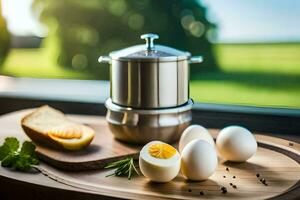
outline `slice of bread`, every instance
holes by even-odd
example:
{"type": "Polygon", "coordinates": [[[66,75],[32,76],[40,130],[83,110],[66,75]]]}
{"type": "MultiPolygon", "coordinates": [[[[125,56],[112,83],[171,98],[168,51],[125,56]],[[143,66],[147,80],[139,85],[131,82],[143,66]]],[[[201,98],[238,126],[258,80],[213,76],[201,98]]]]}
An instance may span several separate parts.
{"type": "Polygon", "coordinates": [[[70,121],[63,113],[46,105],[36,109],[31,113],[27,115],[21,120],[21,124],[24,131],[29,138],[33,141],[39,144],[45,145],[57,148],[61,148],[71,150],[78,150],[83,148],[89,145],[92,140],[95,134],[93,129],[82,124],[70,121]]]}

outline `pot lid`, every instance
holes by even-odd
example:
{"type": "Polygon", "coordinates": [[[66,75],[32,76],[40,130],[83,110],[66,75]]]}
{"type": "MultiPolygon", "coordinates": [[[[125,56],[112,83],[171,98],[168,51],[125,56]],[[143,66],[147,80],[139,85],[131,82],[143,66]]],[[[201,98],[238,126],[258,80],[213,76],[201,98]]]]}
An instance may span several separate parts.
{"type": "Polygon", "coordinates": [[[117,51],[112,52],[111,51],[110,56],[113,60],[132,61],[172,61],[185,60],[187,59],[192,55],[188,52],[186,52],[175,49],[167,46],[159,45],[154,44],[154,40],[159,38],[159,36],[155,34],[148,33],[148,34],[141,35],[141,39],[145,39],[146,43],[147,44],[141,45],[137,45],[133,46],[117,51]]]}

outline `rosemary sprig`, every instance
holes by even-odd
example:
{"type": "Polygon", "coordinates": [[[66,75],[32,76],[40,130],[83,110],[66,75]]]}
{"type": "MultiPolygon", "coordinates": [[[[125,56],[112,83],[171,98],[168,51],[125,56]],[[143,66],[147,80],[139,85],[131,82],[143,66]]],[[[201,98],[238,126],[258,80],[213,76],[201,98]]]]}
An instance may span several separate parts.
{"type": "Polygon", "coordinates": [[[128,157],[128,158],[111,163],[106,166],[105,169],[116,169],[113,173],[106,176],[106,177],[113,176],[122,176],[127,175],[128,179],[129,181],[134,173],[136,173],[138,176],[139,174],[134,164],[134,161],[132,157],[128,157]]]}

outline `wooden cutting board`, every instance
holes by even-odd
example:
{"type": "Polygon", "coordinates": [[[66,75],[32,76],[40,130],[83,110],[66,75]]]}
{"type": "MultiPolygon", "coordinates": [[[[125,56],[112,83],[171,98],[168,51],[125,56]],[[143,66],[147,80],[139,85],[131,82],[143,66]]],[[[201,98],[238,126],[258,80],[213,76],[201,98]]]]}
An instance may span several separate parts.
{"type": "MultiPolygon", "coordinates": [[[[78,151],[67,151],[59,150],[43,146],[38,145],[36,151],[39,158],[43,161],[59,169],[69,171],[79,171],[95,169],[99,169],[103,168],[106,164],[119,159],[123,157],[130,156],[136,156],[139,151],[140,147],[123,143],[114,139],[113,136],[108,127],[106,121],[104,117],[96,117],[94,116],[84,117],[68,115],[71,120],[86,124],[95,130],[95,136],[93,140],[90,145],[86,148],[82,150],[78,151]]],[[[0,120],[0,126],[3,134],[7,134],[9,135],[13,134],[18,136],[22,138],[22,140],[27,139],[27,137],[20,126],[20,122],[21,118],[33,110],[23,110],[6,115],[5,119],[0,120]]]]}
{"type": "MultiPolygon", "coordinates": [[[[49,166],[42,165],[41,167],[44,174],[59,182],[89,191],[93,193],[121,198],[136,199],[251,199],[255,200],[260,199],[268,199],[283,194],[288,191],[299,187],[300,171],[299,163],[287,156],[277,151],[277,147],[273,146],[269,150],[269,146],[259,147],[257,153],[245,163],[232,163],[220,161],[217,171],[206,181],[196,182],[187,181],[179,174],[173,181],[163,184],[149,182],[144,176],[135,176],[130,181],[125,177],[105,177],[113,172],[109,170],[97,170],[90,172],[83,172],[79,173],[69,172],[63,172],[49,166]],[[222,193],[220,187],[227,187],[227,193],[222,193]],[[263,178],[266,180],[267,186],[259,180],[263,178]],[[231,186],[231,183],[236,185],[236,189],[231,186]],[[205,195],[200,195],[201,191],[205,195]],[[259,179],[256,174],[260,175],[259,179]],[[226,168],[230,169],[227,172],[226,168]]],[[[299,193],[290,199],[300,199],[299,193]]]]}
{"type": "MultiPolygon", "coordinates": [[[[128,181],[126,177],[105,177],[113,171],[101,169],[97,170],[76,172],[59,170],[57,163],[47,161],[50,165],[43,162],[38,166],[43,174],[58,182],[78,188],[90,193],[120,198],[135,199],[203,199],[207,198],[212,199],[264,199],[274,197],[299,187],[300,173],[300,144],[286,140],[274,137],[257,134],[254,135],[259,144],[258,152],[245,163],[231,163],[220,160],[219,165],[217,170],[208,180],[200,182],[193,182],[187,181],[179,174],[175,179],[168,183],[160,184],[150,182],[143,176],[135,176],[132,180],[128,181]],[[227,193],[223,194],[220,189],[222,187],[227,187],[227,193]],[[265,179],[268,185],[261,184],[260,178],[265,179]],[[236,189],[231,186],[230,183],[237,185],[236,189]],[[260,173],[260,177],[255,176],[260,173]],[[200,195],[201,191],[205,195],[200,195]]],[[[105,160],[105,156],[99,156],[104,148],[109,148],[113,153],[106,151],[105,155],[110,155],[114,158],[138,152],[136,147],[127,146],[112,139],[109,132],[105,132],[106,127],[104,118],[93,116],[79,116],[71,115],[72,120],[78,120],[96,129],[97,134],[103,133],[103,137],[110,143],[102,144],[103,148],[91,147],[94,148],[81,153],[69,154],[53,151],[48,159],[53,159],[58,160],[60,164],[64,162],[76,165],[82,165],[82,158],[86,163],[90,162],[89,152],[94,156],[91,158],[98,158],[91,161],[96,163],[100,160],[105,160]],[[122,148],[119,152],[114,148],[122,148]]],[[[6,136],[14,136],[20,139],[27,139],[19,125],[19,120],[28,110],[14,113],[0,117],[0,126],[1,130],[0,141],[1,143],[6,136]]],[[[215,138],[219,130],[210,130],[215,138]]],[[[42,149],[39,146],[38,151],[42,153],[50,149],[42,149]]],[[[299,199],[300,195],[297,193],[290,198],[299,199]]],[[[79,170],[76,167],[71,169],[79,170]]],[[[97,139],[94,145],[97,145],[97,139]]]]}

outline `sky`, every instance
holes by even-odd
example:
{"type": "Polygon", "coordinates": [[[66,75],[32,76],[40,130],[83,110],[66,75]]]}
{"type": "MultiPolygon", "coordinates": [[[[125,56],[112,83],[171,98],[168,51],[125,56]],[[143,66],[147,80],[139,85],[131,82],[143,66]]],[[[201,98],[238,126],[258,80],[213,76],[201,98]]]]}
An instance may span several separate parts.
{"type": "Polygon", "coordinates": [[[42,26],[31,11],[31,5],[33,0],[2,0],[2,13],[3,15],[6,19],[8,26],[8,28],[13,34],[18,35],[34,35],[41,36],[45,35],[45,27],[42,26]]]}
{"type": "MultiPolygon", "coordinates": [[[[218,25],[218,35],[217,42],[265,42],[296,41],[300,41],[300,0],[198,0],[208,8],[208,18],[213,21],[218,25]]],[[[46,34],[45,29],[36,19],[31,10],[31,4],[33,0],[2,0],[3,4],[2,6],[3,14],[7,20],[9,29],[13,33],[17,35],[33,35],[42,36],[46,34]]]]}
{"type": "Polygon", "coordinates": [[[201,2],[208,7],[208,18],[212,21],[216,21],[218,26],[218,40],[222,42],[238,42],[243,41],[247,42],[272,41],[300,41],[300,0],[202,0],[201,2]]]}

